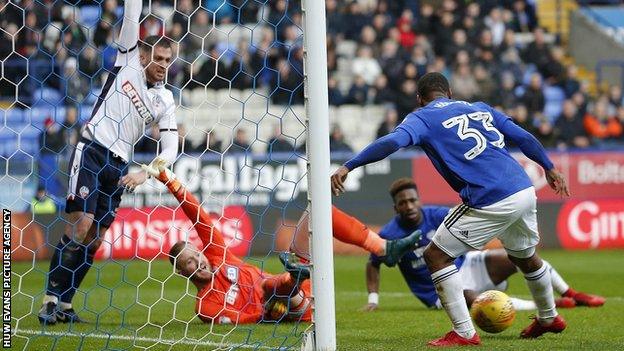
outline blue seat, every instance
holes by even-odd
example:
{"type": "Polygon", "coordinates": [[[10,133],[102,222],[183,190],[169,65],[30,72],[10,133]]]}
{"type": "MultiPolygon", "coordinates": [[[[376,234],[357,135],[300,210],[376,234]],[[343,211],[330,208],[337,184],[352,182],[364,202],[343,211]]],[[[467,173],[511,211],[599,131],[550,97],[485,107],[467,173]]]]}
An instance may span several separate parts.
{"type": "Polygon", "coordinates": [[[18,148],[18,143],[19,137],[18,133],[7,128],[0,128],[0,156],[4,157],[8,157],[15,153],[18,148]]]}
{"type": "Polygon", "coordinates": [[[1,114],[3,116],[3,120],[8,124],[18,123],[22,123],[24,121],[24,117],[23,110],[16,108],[13,108],[9,109],[1,109],[0,112],[0,116],[1,114]]]}
{"type": "Polygon", "coordinates": [[[79,110],[79,118],[80,122],[84,124],[85,123],[91,118],[92,107],[88,105],[82,104],[79,110]]]}
{"type": "Polygon", "coordinates": [[[99,6],[90,5],[88,6],[82,6],[80,13],[80,23],[88,28],[94,28],[97,23],[99,22],[100,18],[100,10],[99,6]]]}
{"type": "Polygon", "coordinates": [[[31,123],[34,125],[42,125],[45,119],[53,114],[54,109],[50,106],[51,107],[34,107],[30,109],[25,111],[24,116],[26,121],[31,123]]]}
{"type": "Polygon", "coordinates": [[[66,108],[61,106],[56,107],[56,108],[48,104],[39,104],[40,107],[33,107],[30,109],[24,111],[24,121],[30,123],[34,125],[43,125],[44,121],[49,117],[59,123],[65,120],[66,108]]]}
{"type": "Polygon", "coordinates": [[[33,157],[38,155],[40,151],[40,147],[38,138],[34,139],[30,138],[21,138],[20,141],[19,146],[19,150],[28,155],[33,156],[33,157]]]}
{"type": "Polygon", "coordinates": [[[550,122],[554,122],[561,113],[562,111],[562,106],[565,99],[565,93],[563,89],[557,86],[545,86],[543,90],[545,99],[544,115],[548,118],[550,122]]]}
{"type": "Polygon", "coordinates": [[[50,88],[45,87],[35,90],[33,94],[33,100],[35,103],[44,101],[49,103],[54,104],[62,103],[64,96],[58,90],[50,88]]]}

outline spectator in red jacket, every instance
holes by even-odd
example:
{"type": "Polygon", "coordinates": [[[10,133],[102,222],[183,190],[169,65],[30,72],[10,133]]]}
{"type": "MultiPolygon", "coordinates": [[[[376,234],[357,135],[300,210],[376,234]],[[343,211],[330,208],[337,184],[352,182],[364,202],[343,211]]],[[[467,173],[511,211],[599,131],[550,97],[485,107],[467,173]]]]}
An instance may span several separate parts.
{"type": "Polygon", "coordinates": [[[412,48],[415,45],[417,37],[416,33],[412,29],[412,15],[411,11],[406,10],[401,17],[397,22],[397,27],[400,33],[400,42],[401,46],[407,50],[412,48]]]}

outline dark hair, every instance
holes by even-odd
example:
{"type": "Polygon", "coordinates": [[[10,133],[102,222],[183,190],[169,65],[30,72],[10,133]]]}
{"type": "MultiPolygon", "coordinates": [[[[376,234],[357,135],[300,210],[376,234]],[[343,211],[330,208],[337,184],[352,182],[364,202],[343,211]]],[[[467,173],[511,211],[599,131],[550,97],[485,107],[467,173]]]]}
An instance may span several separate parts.
{"type": "Polygon", "coordinates": [[[437,72],[431,72],[427,73],[420,78],[417,83],[417,92],[421,99],[429,100],[432,93],[437,92],[441,93],[446,94],[450,91],[450,86],[448,81],[441,73],[437,72]]]}
{"type": "Polygon", "coordinates": [[[186,241],[179,241],[173,245],[169,251],[168,256],[169,254],[169,260],[172,265],[176,266],[176,261],[177,257],[185,247],[186,247],[187,243],[186,241]]]}
{"type": "Polygon", "coordinates": [[[172,48],[172,41],[166,37],[156,36],[158,35],[153,35],[147,37],[140,42],[140,49],[146,51],[151,51],[154,46],[162,47],[168,49],[172,48]]]}
{"type": "Polygon", "coordinates": [[[400,192],[407,189],[413,189],[418,192],[415,182],[410,178],[403,177],[405,178],[400,178],[396,180],[390,185],[389,192],[393,200],[396,195],[400,192]]]}

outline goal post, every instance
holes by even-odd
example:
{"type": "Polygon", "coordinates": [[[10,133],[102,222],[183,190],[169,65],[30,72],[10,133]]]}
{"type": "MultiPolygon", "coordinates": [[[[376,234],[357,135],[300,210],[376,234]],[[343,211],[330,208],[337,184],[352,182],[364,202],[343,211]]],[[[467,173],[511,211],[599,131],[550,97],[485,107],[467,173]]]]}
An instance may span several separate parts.
{"type": "Polygon", "coordinates": [[[336,350],[336,342],[333,249],[331,210],[329,134],[329,117],[327,71],[326,26],[325,1],[303,0],[304,70],[304,83],[305,105],[308,127],[307,149],[308,157],[308,179],[309,187],[308,198],[310,205],[311,252],[313,265],[312,280],[314,299],[314,350],[336,350]]]}

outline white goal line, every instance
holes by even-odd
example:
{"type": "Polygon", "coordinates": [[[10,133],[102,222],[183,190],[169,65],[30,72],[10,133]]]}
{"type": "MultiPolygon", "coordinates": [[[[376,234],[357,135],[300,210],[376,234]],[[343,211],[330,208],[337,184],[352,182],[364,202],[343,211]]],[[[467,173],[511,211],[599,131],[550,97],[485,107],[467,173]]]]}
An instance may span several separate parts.
{"type": "MultiPolygon", "coordinates": [[[[40,336],[63,337],[88,338],[123,341],[148,342],[171,345],[178,345],[180,344],[198,346],[214,346],[228,348],[264,349],[275,349],[277,348],[267,346],[223,343],[208,341],[195,341],[184,338],[179,340],[157,338],[153,338],[127,335],[99,334],[95,333],[83,333],[46,331],[27,329],[19,329],[14,331],[14,335],[19,336],[35,335],[40,336]]],[[[276,349],[285,349],[286,347],[276,349]]]]}

